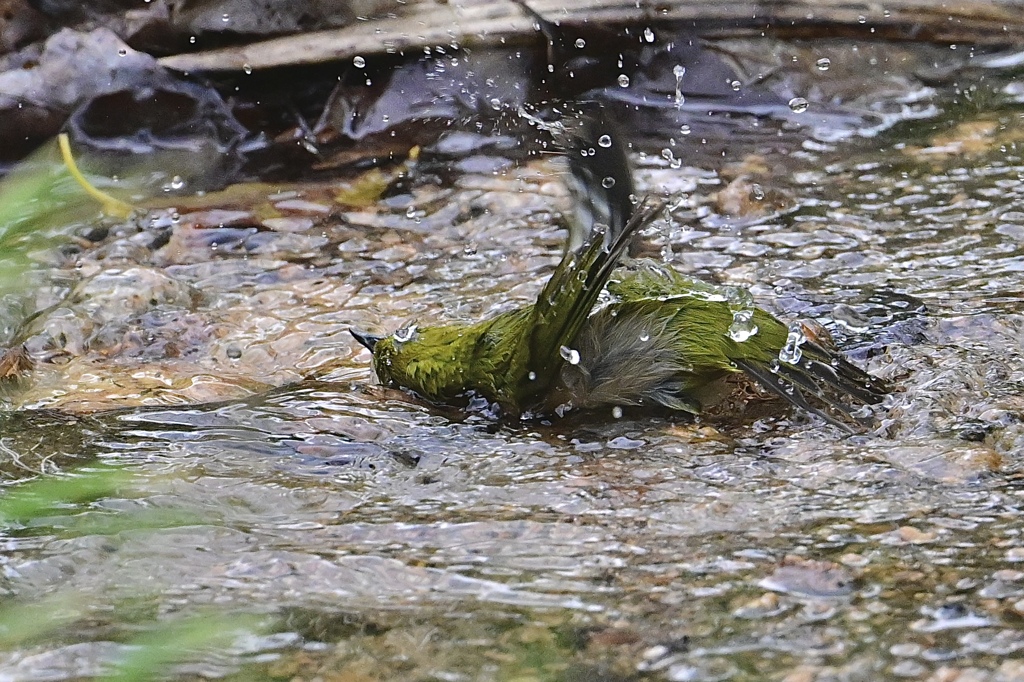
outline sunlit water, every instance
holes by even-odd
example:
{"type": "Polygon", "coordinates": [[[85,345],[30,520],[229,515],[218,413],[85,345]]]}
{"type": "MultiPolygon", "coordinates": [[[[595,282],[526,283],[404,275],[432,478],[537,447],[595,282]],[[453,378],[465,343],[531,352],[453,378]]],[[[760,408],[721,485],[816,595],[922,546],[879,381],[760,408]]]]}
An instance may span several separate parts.
{"type": "Polygon", "coordinates": [[[314,187],[279,212],[308,223],[274,223],[278,230],[187,227],[225,220],[182,216],[161,226],[171,237],[150,244],[147,231],[117,227],[98,245],[73,256],[45,299],[72,293],[66,306],[35,323],[35,350],[56,353],[10,401],[21,410],[3,425],[7,480],[104,461],[138,472],[137,488],[80,510],[100,524],[140,510],[174,509],[189,517],[181,528],[67,535],[58,517],[6,535],[3,587],[18,596],[84,592],[91,604],[80,626],[6,655],[0,666],[4,679],[63,679],[92,674],[113,657],[129,625],[208,607],[266,614],[272,631],[191,663],[181,674],[361,680],[762,680],[928,679],[942,668],[976,668],[977,679],[1010,680],[1024,677],[1024,548],[1020,486],[1024,404],[1024,160],[1024,120],[1010,88],[983,107],[954,108],[952,89],[934,96],[946,115],[901,123],[877,136],[807,143],[764,130],[766,152],[733,168],[682,166],[656,154],[637,159],[642,190],[686,199],[649,239],[648,251],[708,280],[751,287],[757,301],[783,315],[820,318],[860,363],[899,386],[868,433],[851,437],[778,404],[758,417],[690,420],[637,412],[506,426],[375,385],[367,355],[346,333],[349,326],[391,331],[409,322],[474,319],[531,300],[559,258],[558,212],[567,206],[555,162],[544,160],[498,174],[464,175],[450,188],[423,187],[380,211],[323,212],[331,194],[314,187]],[[737,177],[732,189],[748,196],[741,215],[728,215],[720,192],[737,177]]]}

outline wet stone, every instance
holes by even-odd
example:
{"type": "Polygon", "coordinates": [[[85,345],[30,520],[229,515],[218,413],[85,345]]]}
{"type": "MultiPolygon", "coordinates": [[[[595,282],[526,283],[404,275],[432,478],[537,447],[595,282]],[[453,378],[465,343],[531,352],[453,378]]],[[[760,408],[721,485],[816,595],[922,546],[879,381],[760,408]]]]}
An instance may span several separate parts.
{"type": "Polygon", "coordinates": [[[779,592],[815,597],[837,597],[852,594],[854,590],[854,580],[850,573],[838,565],[830,562],[810,560],[797,557],[787,557],[785,561],[769,576],[760,581],[759,586],[779,592]]]}

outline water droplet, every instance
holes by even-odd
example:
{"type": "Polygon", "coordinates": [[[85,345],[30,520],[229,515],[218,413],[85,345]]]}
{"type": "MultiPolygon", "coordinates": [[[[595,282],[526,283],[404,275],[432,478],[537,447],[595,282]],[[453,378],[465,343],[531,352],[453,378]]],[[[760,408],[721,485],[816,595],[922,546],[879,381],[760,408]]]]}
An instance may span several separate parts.
{"type": "Polygon", "coordinates": [[[674,102],[677,108],[681,107],[685,101],[681,88],[682,79],[687,69],[683,66],[678,64],[673,67],[673,73],[675,77],[675,87],[674,102]]]}
{"type": "Polygon", "coordinates": [[[680,128],[680,133],[683,135],[690,135],[692,131],[689,125],[685,124],[683,124],[680,128]]]}
{"type": "Polygon", "coordinates": [[[366,63],[363,57],[358,55],[353,57],[353,65],[357,68],[364,68],[366,63]]]}
{"type": "Polygon", "coordinates": [[[742,85],[740,81],[738,80],[732,80],[730,83],[731,88],[735,91],[739,91],[741,89],[742,85]]]}
{"type": "Polygon", "coordinates": [[[816,66],[819,71],[826,71],[831,67],[831,62],[829,58],[825,57],[819,58],[816,62],[816,66]]]}
{"type": "Polygon", "coordinates": [[[121,57],[124,57],[128,54],[127,49],[121,47],[118,51],[118,55],[121,57]]]}
{"type": "Polygon", "coordinates": [[[528,379],[531,381],[535,381],[537,377],[537,375],[534,371],[530,371],[528,374],[528,379]]]}
{"type": "Polygon", "coordinates": [[[226,13],[223,13],[221,19],[223,23],[228,23],[230,20],[230,15],[226,13]]]}
{"type": "Polygon", "coordinates": [[[644,39],[649,43],[653,43],[655,40],[655,35],[653,31],[650,27],[646,27],[643,32],[644,39]]]}
{"type": "Polygon", "coordinates": [[[612,409],[612,414],[613,418],[617,419],[621,419],[623,415],[623,409],[619,406],[614,406],[612,409]]]}
{"type": "Polygon", "coordinates": [[[575,42],[575,47],[579,49],[583,49],[585,47],[586,43],[584,39],[582,38],[577,38],[575,42]]]}
{"type": "Polygon", "coordinates": [[[619,86],[624,88],[629,87],[630,83],[629,77],[625,74],[619,74],[617,81],[619,86]]]}
{"type": "Polygon", "coordinates": [[[492,109],[496,111],[500,110],[502,106],[502,103],[500,99],[495,97],[489,100],[489,104],[492,109]]]}
{"type": "Polygon", "coordinates": [[[749,309],[738,310],[733,313],[733,321],[728,330],[728,336],[734,341],[738,343],[743,343],[753,336],[758,332],[758,327],[753,320],[753,310],[749,309]]]}
{"type": "Polygon", "coordinates": [[[604,148],[609,148],[612,144],[612,138],[606,134],[599,137],[598,141],[598,145],[604,148]]]}
{"type": "Polygon", "coordinates": [[[661,156],[668,161],[670,168],[677,169],[682,166],[682,158],[676,158],[671,149],[667,148],[663,148],[661,151],[661,156]]]}
{"type": "Polygon", "coordinates": [[[650,336],[649,332],[645,330],[639,335],[639,340],[642,342],[646,342],[650,340],[650,336]]]}
{"type": "Polygon", "coordinates": [[[759,201],[763,201],[765,197],[765,193],[762,187],[758,184],[754,183],[751,187],[751,195],[754,200],[759,201]]]}
{"type": "Polygon", "coordinates": [[[612,188],[615,184],[616,180],[612,177],[608,176],[602,179],[601,184],[603,188],[608,189],[612,188]]]}
{"type": "Polygon", "coordinates": [[[801,345],[807,340],[802,327],[799,323],[794,323],[789,326],[789,331],[786,343],[779,353],[778,357],[780,361],[789,364],[798,364],[802,357],[801,345]]]}
{"type": "Polygon", "coordinates": [[[804,113],[809,107],[809,102],[805,98],[799,97],[793,97],[788,104],[790,109],[795,113],[804,113]]]}
{"type": "Polygon", "coordinates": [[[567,347],[568,346],[560,346],[560,354],[563,359],[571,365],[578,365],[581,359],[578,351],[567,347]]]}

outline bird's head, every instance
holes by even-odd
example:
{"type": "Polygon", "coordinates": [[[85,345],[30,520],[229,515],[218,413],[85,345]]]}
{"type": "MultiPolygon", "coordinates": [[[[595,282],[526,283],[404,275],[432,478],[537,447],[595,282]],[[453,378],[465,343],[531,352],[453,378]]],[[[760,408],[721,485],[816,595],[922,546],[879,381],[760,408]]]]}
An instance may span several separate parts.
{"type": "Polygon", "coordinates": [[[414,325],[409,327],[403,328],[388,336],[380,336],[355,329],[350,329],[351,335],[372,353],[374,370],[381,384],[401,383],[402,370],[398,372],[397,379],[395,373],[396,364],[400,367],[404,364],[406,345],[412,343],[412,349],[414,356],[417,350],[415,341],[418,336],[418,331],[414,325]]]}
{"type": "Polygon", "coordinates": [[[415,325],[410,325],[383,337],[353,329],[349,332],[373,354],[373,366],[379,381],[384,384],[393,384],[408,388],[430,399],[451,381],[461,381],[458,363],[459,354],[453,351],[453,341],[460,335],[456,327],[441,327],[419,328],[415,325]]]}

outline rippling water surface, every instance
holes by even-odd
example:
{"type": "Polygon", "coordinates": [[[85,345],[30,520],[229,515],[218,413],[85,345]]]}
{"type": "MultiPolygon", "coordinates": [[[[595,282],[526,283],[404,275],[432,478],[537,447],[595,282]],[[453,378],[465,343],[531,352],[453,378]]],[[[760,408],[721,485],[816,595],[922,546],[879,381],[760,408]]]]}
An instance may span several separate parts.
{"type": "Polygon", "coordinates": [[[35,297],[57,307],[33,323],[29,349],[49,357],[14,395],[2,432],[5,480],[16,482],[38,472],[115,462],[138,475],[131,488],[5,534],[3,588],[24,599],[81,592],[90,604],[77,627],[6,653],[0,663],[3,679],[67,679],[96,673],[136,624],[214,608],[266,615],[269,630],[185,665],[180,676],[354,680],[1012,680],[1024,678],[1024,554],[1020,482],[1024,444],[1024,119],[1018,80],[989,74],[984,102],[972,102],[954,82],[884,100],[877,110],[910,113],[882,130],[771,126],[743,133],[743,151],[708,153],[696,132],[659,141],[673,154],[636,153],[641,189],[680,197],[671,221],[649,236],[647,251],[708,280],[750,287],[758,301],[781,315],[819,318],[864,367],[898,385],[870,432],[852,437],[776,404],[755,415],[720,415],[697,422],[640,412],[510,426],[426,404],[374,383],[367,354],[347,336],[349,326],[390,331],[410,321],[471,320],[531,300],[559,258],[558,213],[567,206],[556,160],[461,175],[451,186],[423,185],[378,210],[340,210],[322,186],[269,195],[276,223],[182,211],[173,221],[120,225],[55,268],[35,297]],[[185,526],[70,532],[67,518],[91,518],[99,525],[154,508],[181,512],[185,526]]]}

